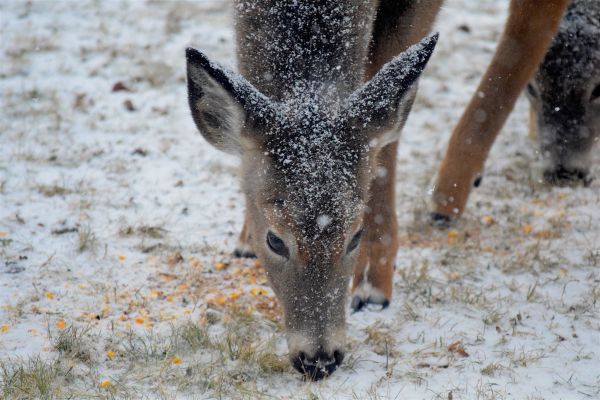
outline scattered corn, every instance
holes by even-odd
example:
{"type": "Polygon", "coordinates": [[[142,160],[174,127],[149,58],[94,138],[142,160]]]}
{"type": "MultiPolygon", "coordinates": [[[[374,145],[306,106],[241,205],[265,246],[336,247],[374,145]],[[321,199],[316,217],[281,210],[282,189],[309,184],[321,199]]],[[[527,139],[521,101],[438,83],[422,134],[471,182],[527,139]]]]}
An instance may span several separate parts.
{"type": "Polygon", "coordinates": [[[46,297],[49,299],[53,299],[54,297],[54,296],[51,292],[47,292],[49,293],[46,293],[46,297]]]}
{"type": "Polygon", "coordinates": [[[57,321],[55,325],[57,328],[62,330],[65,329],[66,325],[65,321],[61,319],[62,320],[57,321]]]}
{"type": "Polygon", "coordinates": [[[482,218],[482,221],[484,225],[488,226],[492,225],[495,221],[493,217],[494,216],[487,215],[482,218]]]}
{"type": "Polygon", "coordinates": [[[182,361],[180,357],[175,356],[171,359],[171,363],[174,364],[180,364],[182,361]]]}
{"type": "Polygon", "coordinates": [[[250,289],[250,293],[254,296],[258,296],[267,294],[268,292],[267,290],[263,288],[254,287],[250,289]]]}
{"type": "Polygon", "coordinates": [[[118,259],[121,261],[124,261],[126,258],[126,256],[124,255],[118,255],[118,259]]]}
{"type": "Polygon", "coordinates": [[[447,239],[449,244],[455,244],[459,236],[459,232],[456,230],[452,230],[449,230],[447,234],[447,239]]]}
{"type": "Polygon", "coordinates": [[[115,353],[112,351],[110,350],[106,352],[107,357],[111,360],[115,357],[115,353]]]}
{"type": "Polygon", "coordinates": [[[559,274],[562,278],[563,277],[567,275],[567,270],[564,268],[560,268],[559,270],[559,274]]]}
{"type": "Polygon", "coordinates": [[[103,380],[100,384],[100,388],[106,389],[110,387],[111,383],[109,380],[103,380]]]}
{"type": "Polygon", "coordinates": [[[224,305],[226,303],[227,299],[224,297],[219,297],[215,299],[215,302],[219,305],[224,305]]]}
{"type": "Polygon", "coordinates": [[[228,266],[224,263],[222,262],[218,262],[220,263],[215,264],[215,269],[218,270],[222,270],[226,268],[228,266]]]}
{"type": "Polygon", "coordinates": [[[527,224],[527,223],[522,225],[522,233],[525,235],[530,235],[533,231],[533,227],[531,224],[527,224]]]}
{"type": "Polygon", "coordinates": [[[0,328],[0,333],[4,333],[6,332],[10,329],[9,325],[1,325],[0,328]]]}

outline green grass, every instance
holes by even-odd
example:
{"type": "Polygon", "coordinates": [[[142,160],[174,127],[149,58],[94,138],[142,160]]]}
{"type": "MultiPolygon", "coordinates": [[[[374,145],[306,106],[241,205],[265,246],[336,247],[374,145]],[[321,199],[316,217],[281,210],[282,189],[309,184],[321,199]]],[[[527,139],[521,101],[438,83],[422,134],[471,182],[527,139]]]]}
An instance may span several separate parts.
{"type": "Polygon", "coordinates": [[[49,332],[49,335],[52,342],[53,349],[57,351],[59,355],[64,356],[86,363],[91,362],[92,358],[91,354],[92,348],[92,338],[89,331],[89,327],[79,328],[73,325],[66,328],[55,333],[49,332]]]}
{"type": "Polygon", "coordinates": [[[61,397],[63,392],[62,388],[64,384],[72,379],[72,369],[65,363],[57,359],[51,360],[45,360],[38,356],[26,360],[18,359],[7,359],[0,362],[0,388],[1,398],[6,399],[21,399],[25,400],[32,399],[40,400],[51,399],[61,397]]]}

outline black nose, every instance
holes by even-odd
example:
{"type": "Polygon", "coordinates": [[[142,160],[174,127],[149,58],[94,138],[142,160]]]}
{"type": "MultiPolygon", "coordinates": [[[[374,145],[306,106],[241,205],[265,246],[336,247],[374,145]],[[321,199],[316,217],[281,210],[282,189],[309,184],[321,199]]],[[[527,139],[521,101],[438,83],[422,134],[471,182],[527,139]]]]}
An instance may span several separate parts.
{"type": "Polygon", "coordinates": [[[302,352],[292,359],[292,363],[295,369],[302,373],[306,378],[317,381],[332,374],[342,362],[344,357],[343,352],[337,350],[332,353],[334,354],[328,354],[322,350],[318,350],[313,357],[308,357],[306,353],[302,352]]]}
{"type": "Polygon", "coordinates": [[[544,171],[543,176],[545,181],[550,184],[559,186],[572,184],[574,183],[581,182],[585,184],[583,185],[589,184],[588,171],[582,169],[576,168],[567,168],[561,165],[555,167],[544,171]]]}

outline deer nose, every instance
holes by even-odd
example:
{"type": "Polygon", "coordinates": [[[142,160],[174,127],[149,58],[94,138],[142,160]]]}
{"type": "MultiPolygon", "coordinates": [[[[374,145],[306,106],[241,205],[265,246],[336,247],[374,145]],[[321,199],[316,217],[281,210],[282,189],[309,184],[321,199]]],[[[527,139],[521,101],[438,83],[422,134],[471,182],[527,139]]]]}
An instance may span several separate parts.
{"type": "Polygon", "coordinates": [[[342,362],[345,354],[340,350],[335,350],[331,355],[321,349],[319,349],[312,357],[301,351],[294,356],[292,356],[292,364],[296,370],[303,374],[307,378],[316,381],[327,377],[333,373],[342,362]]]}

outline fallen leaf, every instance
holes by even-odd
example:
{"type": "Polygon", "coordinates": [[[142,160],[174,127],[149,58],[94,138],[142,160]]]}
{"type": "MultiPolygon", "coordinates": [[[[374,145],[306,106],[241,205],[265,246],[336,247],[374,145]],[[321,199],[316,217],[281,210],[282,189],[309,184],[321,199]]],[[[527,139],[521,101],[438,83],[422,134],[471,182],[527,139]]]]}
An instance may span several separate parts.
{"type": "Polygon", "coordinates": [[[448,346],[448,351],[455,353],[463,357],[468,357],[469,355],[465,350],[463,346],[461,341],[456,341],[448,346]]]}
{"type": "Polygon", "coordinates": [[[122,91],[131,91],[123,82],[119,81],[113,85],[112,90],[113,92],[122,91]]]}

